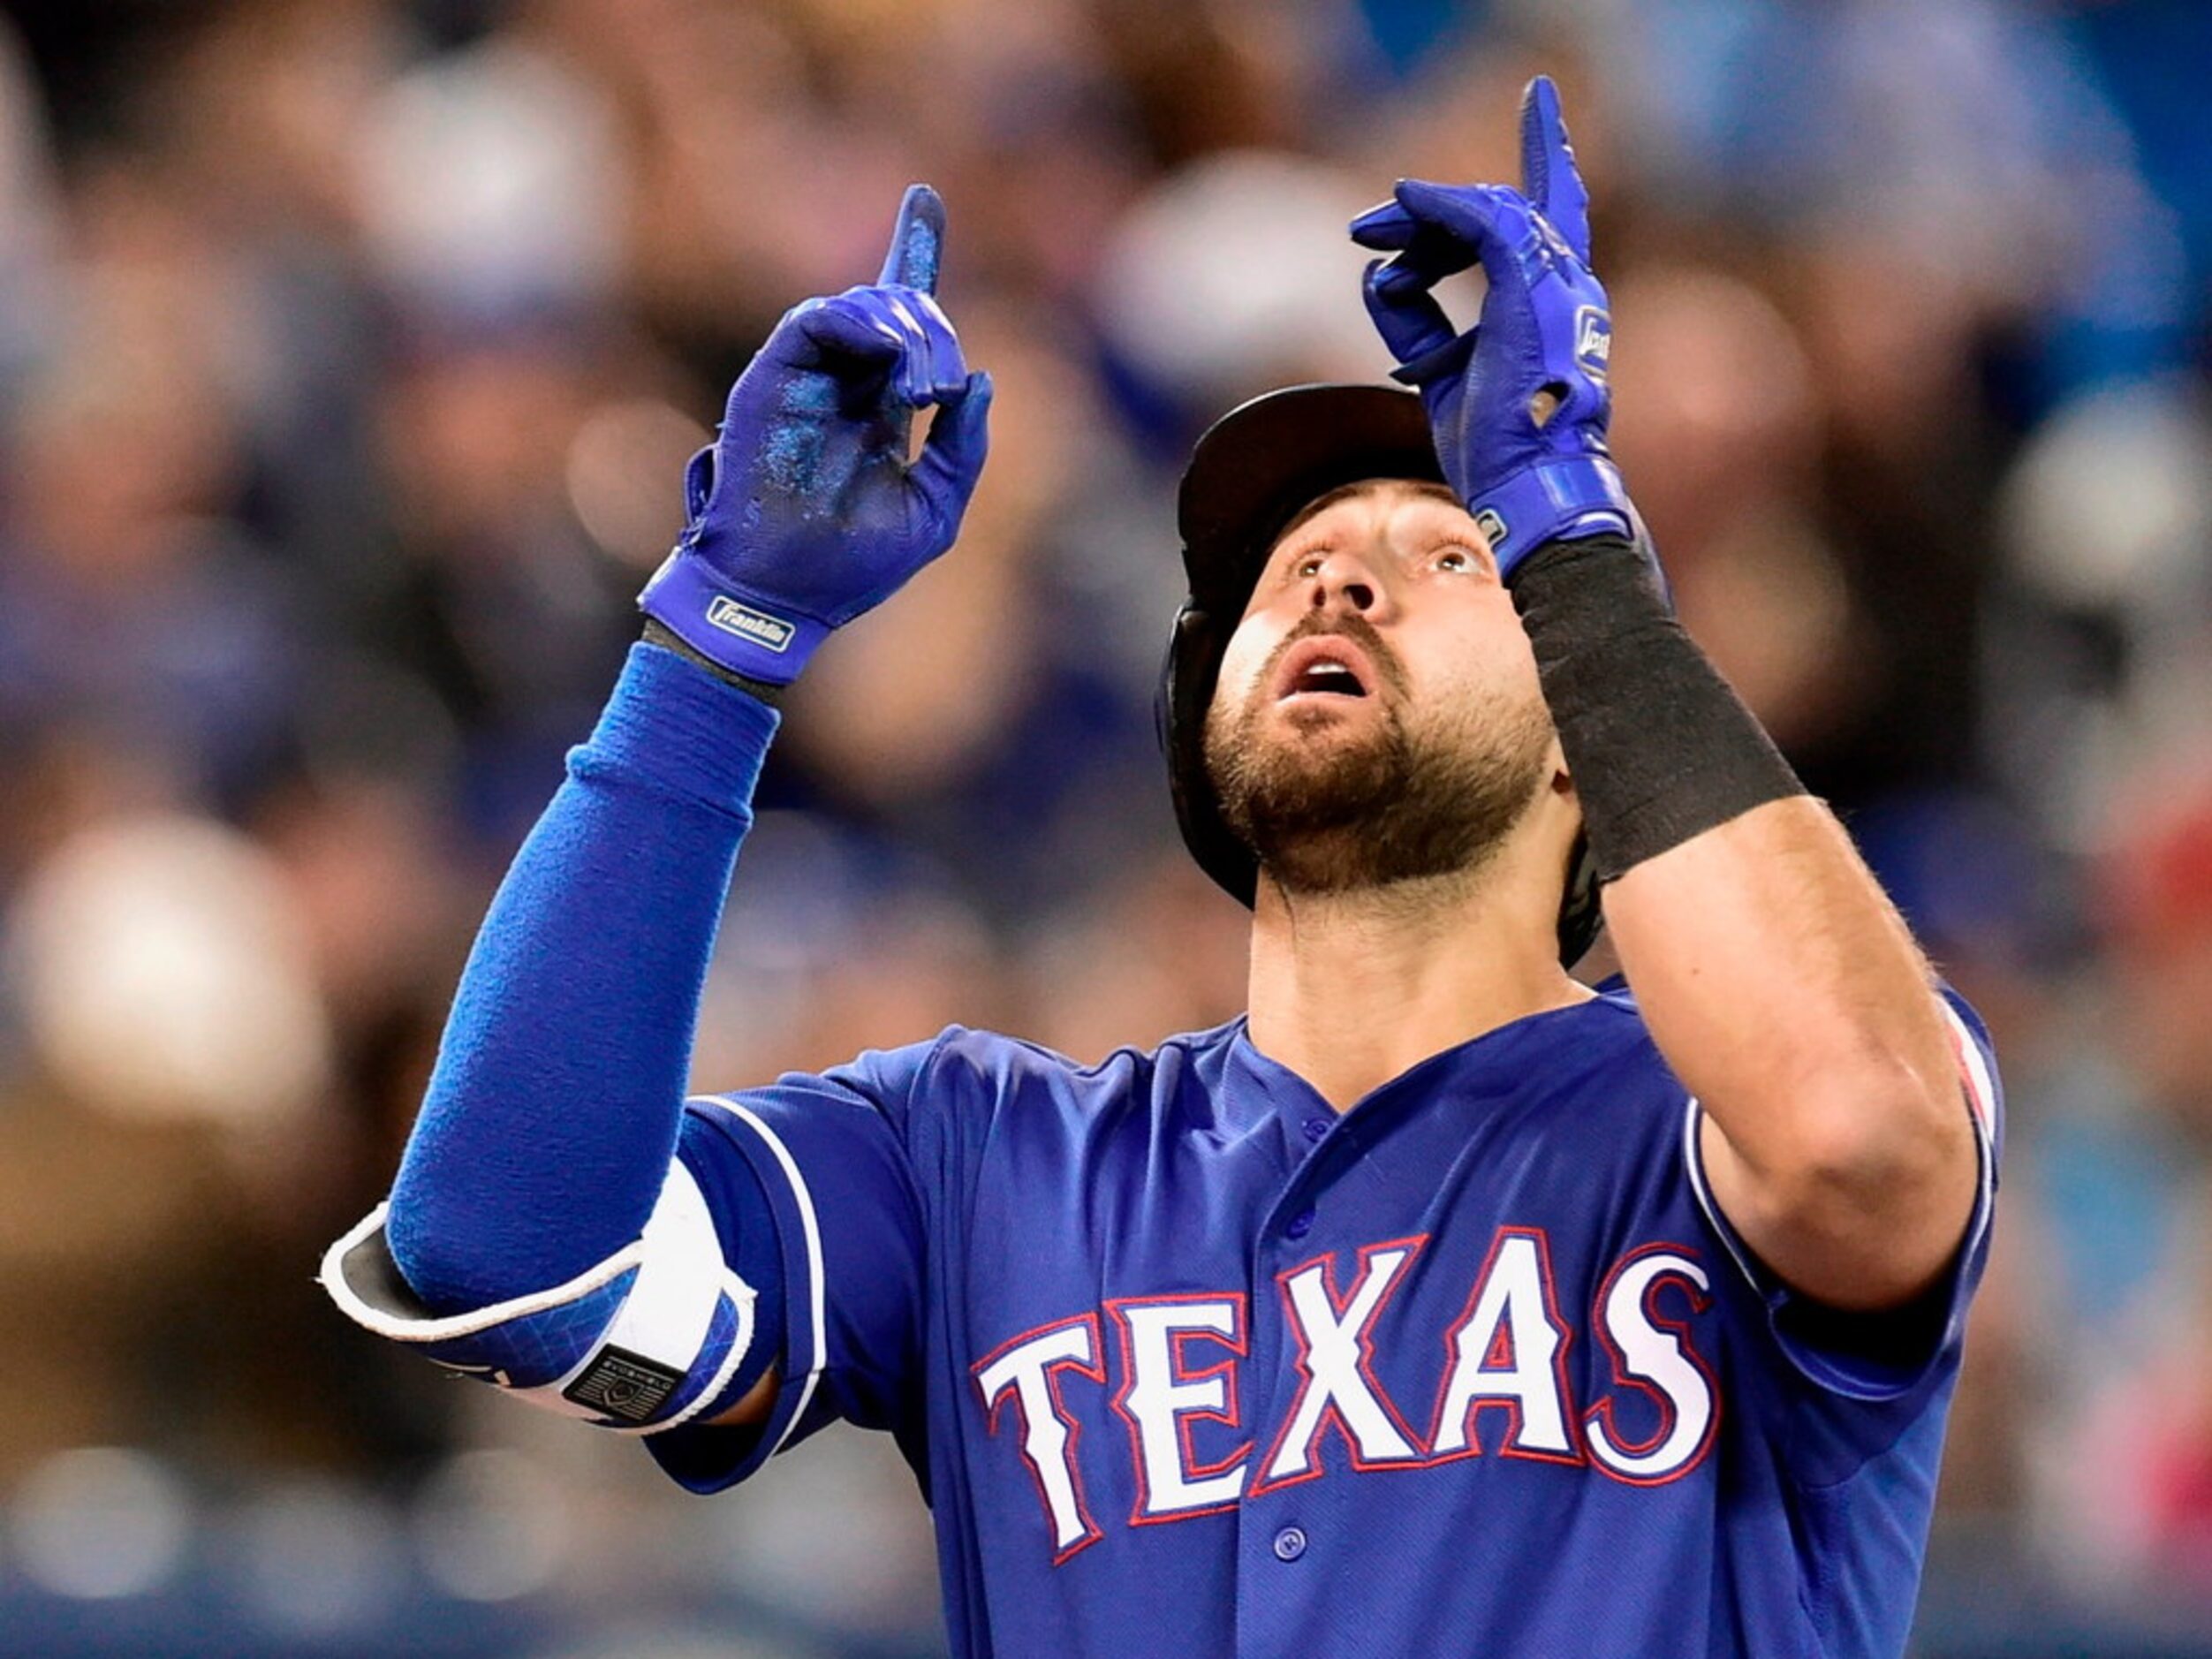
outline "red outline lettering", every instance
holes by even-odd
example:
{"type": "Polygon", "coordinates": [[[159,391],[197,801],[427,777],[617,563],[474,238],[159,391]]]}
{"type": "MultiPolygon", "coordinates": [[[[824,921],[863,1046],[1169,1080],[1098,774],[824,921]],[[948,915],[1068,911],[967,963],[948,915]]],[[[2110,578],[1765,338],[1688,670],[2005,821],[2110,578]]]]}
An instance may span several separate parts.
{"type": "Polygon", "coordinates": [[[1272,1444],[1257,1464],[1246,1496],[1255,1496],[1317,1478],[1326,1472],[1319,1445],[1332,1420],[1351,1457],[1351,1467],[1362,1472],[1424,1466],[1421,1439],[1404,1420],[1373,1372],[1373,1332],[1394,1296],[1405,1284],[1429,1237],[1425,1233],[1362,1246],[1358,1255],[1359,1271],[1345,1296],[1337,1298],[1332,1250],[1276,1275],[1287,1328],[1299,1344],[1296,1362],[1303,1379],[1272,1444]],[[1406,1251],[1405,1259],[1383,1289],[1355,1337],[1360,1358],[1356,1369],[1368,1391],[1414,1453],[1407,1458],[1364,1461],[1356,1436],[1343,1417],[1332,1392],[1305,1444],[1305,1458],[1309,1466],[1304,1473],[1270,1480],[1266,1472],[1276,1460],[1315,1381],[1310,1364],[1312,1344],[1291,1296],[1290,1281],[1319,1267],[1322,1294],[1339,1321],[1366,1283],[1375,1255],[1398,1248],[1406,1251]]]}
{"type": "MultiPolygon", "coordinates": [[[[1500,1455],[1570,1466],[1587,1466],[1575,1398],[1570,1382],[1566,1359],[1576,1332],[1559,1313],[1546,1229],[1502,1224],[1496,1231],[1460,1312],[1447,1326],[1443,1340],[1445,1360],[1431,1415],[1432,1428],[1428,1440],[1430,1466],[1483,1455],[1478,1428],[1480,1414],[1486,1410],[1504,1410],[1509,1414],[1509,1430],[1499,1446],[1500,1455]],[[1436,1451],[1445,1428],[1444,1412],[1458,1361],[1458,1340],[1461,1330],[1473,1317],[1508,1238],[1527,1237],[1534,1243],[1545,1321],[1559,1337],[1552,1359],[1563,1425],[1572,1450],[1564,1453],[1517,1447],[1523,1428],[1521,1402],[1509,1395],[1474,1396],[1462,1418],[1466,1442],[1464,1450],[1436,1451]]],[[[1502,1318],[1480,1370],[1514,1368],[1510,1320],[1502,1318]],[[1501,1360],[1497,1351],[1502,1345],[1507,1352],[1501,1360]]]]}
{"type": "Polygon", "coordinates": [[[1223,1377],[1225,1410],[1198,1406],[1174,1409],[1182,1478],[1188,1482],[1218,1478],[1250,1456],[1252,1443],[1248,1436],[1230,1456],[1210,1466],[1198,1462],[1190,1433],[1196,1420],[1213,1420],[1233,1431],[1241,1428],[1239,1365],[1249,1356],[1249,1299],[1246,1292],[1208,1292],[1165,1296],[1111,1298],[1103,1304],[1117,1327],[1122,1381],[1109,1404],[1127,1427],[1137,1498],[1130,1518],[1132,1526],[1160,1525],[1233,1510],[1241,1499],[1151,1514],[1152,1499],[1141,1442],[1141,1426],[1125,1405],[1136,1382],[1132,1331],[1125,1309],[1198,1304],[1228,1304],[1232,1327],[1230,1335],[1201,1327],[1178,1328],[1169,1334],[1170,1385],[1182,1385],[1223,1377]],[[1226,1348],[1230,1355],[1214,1366],[1186,1371],[1181,1349],[1186,1341],[1208,1341],[1226,1348]]]}
{"type": "MultiPolygon", "coordinates": [[[[1643,1443],[1629,1443],[1617,1431],[1611,1394],[1600,1398],[1582,1417],[1587,1445],[1589,1426],[1602,1418],[1606,1437],[1623,1458],[1645,1456],[1662,1445],[1676,1427],[1676,1406],[1662,1389],[1627,1374],[1626,1362],[1603,1315],[1616,1281],[1633,1263],[1654,1254],[1670,1253],[1702,1269],[1702,1253],[1688,1246],[1663,1242],[1642,1245],[1618,1261],[1602,1284],[1592,1305],[1593,1324],[1610,1357],[1616,1387],[1636,1389],[1654,1399],[1662,1421],[1658,1432],[1643,1443]]],[[[1713,1304],[1710,1294],[1677,1269],[1657,1273],[1645,1287],[1638,1306],[1648,1323],[1656,1329],[1672,1332],[1684,1356],[1705,1378],[1711,1405],[1708,1421],[1695,1451],[1672,1469],[1657,1474],[1637,1475],[1617,1469],[1594,1449],[1589,1462],[1613,1480],[1626,1484],[1648,1487],[1666,1484],[1687,1475],[1700,1466],[1715,1444],[1723,1411],[1723,1398],[1717,1378],[1693,1343],[1689,1318],[1670,1318],[1657,1312],[1653,1301],[1658,1291],[1669,1284],[1678,1284],[1686,1292],[1693,1316],[1704,1314],[1713,1304]]]]}
{"type": "MultiPolygon", "coordinates": [[[[1059,1566],[1104,1535],[1090,1511],[1082,1479],[1079,1454],[1082,1431],[1081,1420],[1068,1410],[1061,1393],[1060,1371],[1073,1371],[1104,1386],[1107,1380],[1104,1347],[1096,1313],[1090,1313],[1039,1326],[1007,1340],[971,1366],[971,1375],[985,1414],[988,1433],[996,1438],[1003,1404],[1011,1396],[1022,1420],[1022,1443],[1026,1441],[1029,1427],[1018,1384],[1011,1380],[994,1398],[984,1393],[981,1375],[1012,1351],[1058,1331],[1080,1326],[1089,1329],[1093,1361],[1087,1365],[1072,1359],[1056,1360],[1042,1367],[1056,1419],[1066,1428],[1067,1441],[1064,1456],[1072,1492],[1085,1530],[1082,1536],[1063,1549],[1056,1545],[1051,1565],[1059,1566]]],[[[1036,1490],[1049,1540],[1057,1539],[1057,1519],[1040,1471],[1022,1443],[1017,1452],[1036,1490]]]]}

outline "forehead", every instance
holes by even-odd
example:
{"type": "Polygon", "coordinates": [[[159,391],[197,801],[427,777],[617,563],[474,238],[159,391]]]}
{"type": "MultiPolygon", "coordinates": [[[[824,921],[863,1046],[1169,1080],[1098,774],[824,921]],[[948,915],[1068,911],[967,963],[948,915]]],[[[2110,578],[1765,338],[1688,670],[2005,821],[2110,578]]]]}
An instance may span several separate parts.
{"type": "Polygon", "coordinates": [[[1447,486],[1431,481],[1388,478],[1360,480],[1332,489],[1305,504],[1278,530],[1270,545],[1270,552],[1314,519],[1345,503],[1402,498],[1413,501],[1428,501],[1458,511],[1464,511],[1457,496],[1447,486]]]}

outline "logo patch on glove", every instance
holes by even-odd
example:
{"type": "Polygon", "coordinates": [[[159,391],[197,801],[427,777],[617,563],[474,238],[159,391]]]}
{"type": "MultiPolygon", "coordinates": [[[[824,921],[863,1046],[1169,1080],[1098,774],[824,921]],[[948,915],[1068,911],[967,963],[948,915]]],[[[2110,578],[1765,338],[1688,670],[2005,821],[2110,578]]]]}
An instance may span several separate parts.
{"type": "Polygon", "coordinates": [[[611,1345],[603,1348],[585,1371],[562,1393],[564,1399],[633,1425],[648,1421],[672,1393],[681,1380],[680,1375],[639,1354],[611,1345]]]}
{"type": "Polygon", "coordinates": [[[1473,515],[1475,525],[1487,539],[1494,554],[1502,547],[1510,533],[1508,525],[1494,509],[1485,507],[1473,515]]]}
{"type": "Polygon", "coordinates": [[[779,654],[788,648],[796,632],[792,624],[742,604],[723,595],[716,597],[707,610],[706,619],[712,626],[779,654]]]}
{"type": "Polygon", "coordinates": [[[1609,368],[1612,337],[1610,314],[1600,307],[1584,306],[1576,313],[1574,353],[1577,367],[1593,382],[1603,383],[1609,368]]]}

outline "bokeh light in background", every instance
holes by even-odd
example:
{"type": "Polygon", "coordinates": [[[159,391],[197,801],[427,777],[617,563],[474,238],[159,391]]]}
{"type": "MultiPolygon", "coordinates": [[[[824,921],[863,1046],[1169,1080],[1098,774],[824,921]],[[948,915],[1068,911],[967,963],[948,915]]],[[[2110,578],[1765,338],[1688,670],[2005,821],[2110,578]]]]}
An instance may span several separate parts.
{"type": "Polygon", "coordinates": [[[933,1564],[921,1507],[887,1443],[832,1434],[712,1504],[667,1489],[633,1447],[529,1416],[382,1349],[320,1303],[314,1257],[388,1182],[475,918],[635,633],[630,598],[677,528],[682,460],[712,427],[726,382],[788,304],[870,276],[901,186],[928,178],[951,204],[947,306],[1002,387],[993,459],[959,549],[828,651],[791,703],[711,983],[697,1080],[725,1087],[973,1022],[1089,1056],[1226,1018],[1242,1001],[1243,920],[1180,852],[1151,735],[1151,684],[1175,596],[1171,485],[1191,437],[1235,398],[1303,376],[1380,377],[1341,222],[1400,175],[1511,177],[1517,90],[1539,68],[1560,78],[1595,195],[1598,263],[1617,299],[1619,452],[1693,626],[1851,826],[1943,966],[1996,1026],[2011,1095],[2005,1201],[1953,1425],[1918,1649],[1925,1655],[2212,1655],[2212,6],[2169,0],[80,0],[10,6],[0,33],[0,1652],[891,1659],[939,1649],[933,1564]]]}

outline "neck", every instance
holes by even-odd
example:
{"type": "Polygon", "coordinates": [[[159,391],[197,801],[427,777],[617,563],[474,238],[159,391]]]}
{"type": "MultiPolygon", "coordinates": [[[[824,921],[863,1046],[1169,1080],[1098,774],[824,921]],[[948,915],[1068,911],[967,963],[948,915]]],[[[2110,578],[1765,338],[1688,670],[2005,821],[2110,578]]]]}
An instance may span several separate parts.
{"type": "Polygon", "coordinates": [[[1329,894],[1289,894],[1263,873],[1255,905],[1249,990],[1251,1040],[1260,1050],[1300,1075],[1339,1111],[1428,1057],[1529,1014],[1567,1005],[1590,996],[1558,963],[1556,927],[1564,850],[1549,837],[1518,833],[1476,872],[1329,894]]]}

